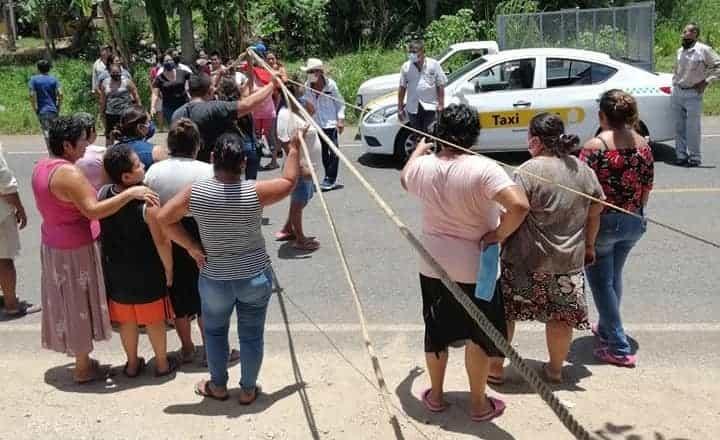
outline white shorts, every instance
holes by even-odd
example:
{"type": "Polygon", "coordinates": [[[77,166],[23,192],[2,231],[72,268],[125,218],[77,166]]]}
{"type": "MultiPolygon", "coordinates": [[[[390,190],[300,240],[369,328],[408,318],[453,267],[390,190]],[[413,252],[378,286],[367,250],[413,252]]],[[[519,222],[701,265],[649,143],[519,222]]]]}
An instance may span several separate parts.
{"type": "Polygon", "coordinates": [[[20,245],[18,226],[14,215],[10,215],[0,221],[0,259],[14,259],[19,255],[20,245]]]}

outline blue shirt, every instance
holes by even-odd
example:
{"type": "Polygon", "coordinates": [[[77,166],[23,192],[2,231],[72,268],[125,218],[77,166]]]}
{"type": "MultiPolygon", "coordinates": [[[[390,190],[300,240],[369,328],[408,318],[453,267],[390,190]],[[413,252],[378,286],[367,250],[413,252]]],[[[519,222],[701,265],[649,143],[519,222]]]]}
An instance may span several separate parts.
{"type": "Polygon", "coordinates": [[[142,139],[129,139],[125,138],[118,141],[122,143],[129,145],[138,156],[140,160],[144,165],[147,171],[154,162],[152,153],[154,145],[142,139]]]}
{"type": "Polygon", "coordinates": [[[58,92],[60,88],[60,82],[53,76],[45,74],[38,74],[33,76],[32,76],[29,82],[29,88],[36,98],[37,106],[37,114],[58,113],[57,100],[58,92]]]}

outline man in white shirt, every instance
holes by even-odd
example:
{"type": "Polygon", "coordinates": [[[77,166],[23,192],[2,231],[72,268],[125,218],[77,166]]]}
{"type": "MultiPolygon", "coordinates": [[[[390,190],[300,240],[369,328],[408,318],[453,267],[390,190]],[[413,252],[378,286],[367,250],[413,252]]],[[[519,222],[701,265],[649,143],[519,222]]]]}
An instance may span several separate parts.
{"type": "Polygon", "coordinates": [[[23,229],[27,224],[26,214],[18,193],[18,185],[15,177],[9,168],[4,156],[1,143],[0,145],[0,286],[3,294],[0,298],[5,315],[11,317],[18,317],[30,313],[40,311],[40,307],[18,300],[16,293],[16,284],[17,276],[14,259],[19,255],[20,245],[18,229],[23,229]]]}
{"type": "Polygon", "coordinates": [[[100,56],[93,65],[92,70],[92,93],[97,93],[100,84],[99,77],[103,72],[107,72],[107,65],[109,60],[112,55],[112,46],[107,45],[100,48],[100,56]]]}
{"type": "MultiPolygon", "coordinates": [[[[345,109],[344,100],[335,81],[327,77],[323,63],[319,58],[309,58],[305,66],[301,67],[302,71],[307,73],[308,78],[305,87],[305,100],[311,106],[314,119],[332,141],[337,145],[339,136],[344,131],[345,109]]],[[[339,159],[322,138],[322,159],[325,171],[325,177],[320,186],[322,191],[327,191],[340,187],[336,182],[339,165],[339,159]]]]}
{"type": "Polygon", "coordinates": [[[409,120],[409,126],[426,133],[429,127],[435,120],[437,112],[441,112],[444,107],[444,90],[447,82],[447,78],[439,62],[434,59],[425,56],[424,44],[420,39],[410,43],[408,50],[408,61],[401,67],[398,97],[398,108],[400,120],[409,120]]]}
{"type": "Polygon", "coordinates": [[[694,23],[688,23],[682,33],[682,47],[678,49],[676,62],[673,72],[672,106],[676,125],[676,160],[675,164],[679,166],[696,167],[701,165],[701,136],[702,102],[704,91],[710,83],[720,78],[720,56],[708,46],[697,41],[700,35],[700,27],[694,23]]]}

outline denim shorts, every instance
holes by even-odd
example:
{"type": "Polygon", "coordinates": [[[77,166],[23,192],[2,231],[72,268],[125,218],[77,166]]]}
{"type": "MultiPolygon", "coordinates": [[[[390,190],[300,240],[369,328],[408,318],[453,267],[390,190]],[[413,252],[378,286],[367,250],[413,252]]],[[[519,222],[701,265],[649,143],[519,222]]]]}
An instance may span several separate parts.
{"type": "Polygon", "coordinates": [[[308,179],[300,178],[291,196],[291,203],[303,204],[301,205],[305,206],[311,200],[314,194],[315,190],[314,185],[312,180],[308,179]]]}

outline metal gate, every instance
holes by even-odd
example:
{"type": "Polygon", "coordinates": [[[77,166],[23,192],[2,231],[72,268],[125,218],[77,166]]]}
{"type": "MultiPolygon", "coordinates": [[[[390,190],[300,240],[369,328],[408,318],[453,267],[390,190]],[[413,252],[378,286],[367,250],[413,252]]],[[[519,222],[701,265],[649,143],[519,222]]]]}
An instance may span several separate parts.
{"type": "Polygon", "coordinates": [[[501,15],[497,15],[497,40],[502,50],[536,47],[564,47],[591,50],[606,53],[617,59],[647,70],[652,71],[654,64],[655,2],[643,2],[621,7],[586,9],[567,9],[559,11],[501,15]]]}

